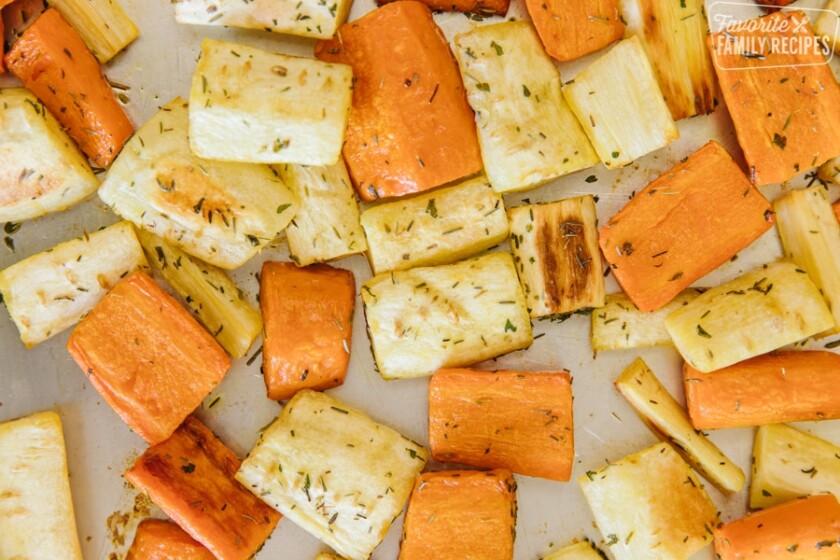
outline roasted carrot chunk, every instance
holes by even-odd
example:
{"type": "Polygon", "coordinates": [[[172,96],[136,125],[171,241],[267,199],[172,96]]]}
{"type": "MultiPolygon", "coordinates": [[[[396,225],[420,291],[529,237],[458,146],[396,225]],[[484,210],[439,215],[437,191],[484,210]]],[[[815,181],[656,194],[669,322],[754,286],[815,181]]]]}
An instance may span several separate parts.
{"type": "Polygon", "coordinates": [[[399,560],[415,560],[469,558],[475,560],[512,560],[516,515],[516,483],[510,471],[500,469],[487,472],[467,471],[447,471],[421,474],[417,479],[409,503],[404,524],[399,560]]]}
{"type": "Polygon", "coordinates": [[[837,559],[840,552],[840,508],[836,497],[829,493],[796,500],[748,515],[714,529],[716,554],[723,560],[744,560],[753,559],[768,560],[837,559]]]}
{"type": "Polygon", "coordinates": [[[221,381],[231,364],[231,360],[211,334],[202,328],[187,310],[168,294],[149,276],[141,272],[135,272],[119,282],[72,332],[67,345],[69,352],[85,373],[94,387],[125,422],[152,446],[166,440],[212,389],[221,381]]]}
{"type": "Polygon", "coordinates": [[[313,265],[300,269],[291,263],[267,262],[263,265],[260,281],[260,300],[265,330],[263,346],[263,367],[268,397],[273,400],[289,399],[302,389],[324,390],[338,386],[344,382],[350,357],[353,312],[355,303],[355,285],[353,272],[324,265],[313,265]]]}
{"type": "Polygon", "coordinates": [[[788,180],[798,173],[819,165],[840,154],[840,88],[819,47],[806,15],[800,11],[775,13],[711,35],[708,39],[721,91],[733,121],[737,137],[749,167],[752,182],[759,186],[788,180]]]}
{"type": "Polygon", "coordinates": [[[344,63],[352,66],[355,80],[352,105],[344,145],[344,154],[351,177],[362,199],[367,201],[424,191],[476,173],[482,169],[482,165],[473,113],[468,104],[462,79],[444,36],[435,23],[429,8],[419,2],[408,0],[388,4],[351,23],[341,26],[335,39],[319,42],[316,46],[315,56],[324,61],[344,63]]]}
{"type": "Polygon", "coordinates": [[[570,61],[601,49],[621,38],[625,28],[621,21],[617,0],[526,0],[526,6],[541,39],[549,55],[561,61],[570,61]]]}
{"type": "Polygon", "coordinates": [[[651,183],[635,197],[600,230],[600,245],[605,258],[622,288],[640,310],[649,312],[664,306],[687,287],[725,262],[769,229],[775,220],[771,205],[749,181],[731,157],[717,142],[712,141],[651,183]]]}
{"type": "MultiPolygon", "coordinates": [[[[510,4],[510,0],[418,0],[434,11],[453,11],[478,14],[483,16],[488,15],[506,15],[510,4]]],[[[378,0],[380,6],[397,0],[378,0]]]]}
{"type": "Polygon", "coordinates": [[[136,530],[134,540],[126,556],[126,560],[216,560],[211,552],[173,522],[156,519],[146,519],[140,523],[136,530]]]}
{"type": "Polygon", "coordinates": [[[799,421],[811,421],[840,418],[840,393],[836,390],[840,379],[840,355],[825,351],[788,351],[764,355],[709,373],[702,373],[686,364],[684,370],[686,405],[695,429],[709,429],[752,426],[799,421]]]}
{"type": "Polygon", "coordinates": [[[434,374],[429,384],[429,436],[433,459],[444,462],[454,462],[488,468],[506,468],[516,473],[568,482],[571,474],[574,452],[572,395],[569,372],[545,373],[504,371],[492,372],[463,369],[443,369],[434,374]]]}
{"type": "Polygon", "coordinates": [[[242,462],[210,430],[194,417],[188,417],[169,439],[148,449],[125,474],[125,478],[140,490],[148,494],[152,501],[197,541],[206,547],[218,560],[244,560],[250,558],[263,544],[273,530],[281,516],[233,478],[242,462]]]}
{"type": "Polygon", "coordinates": [[[10,71],[15,75],[37,96],[64,127],[86,155],[98,166],[107,168],[134,131],[133,127],[102,73],[99,63],[76,32],[55,9],[48,9],[28,28],[6,56],[5,61],[10,71]]]}

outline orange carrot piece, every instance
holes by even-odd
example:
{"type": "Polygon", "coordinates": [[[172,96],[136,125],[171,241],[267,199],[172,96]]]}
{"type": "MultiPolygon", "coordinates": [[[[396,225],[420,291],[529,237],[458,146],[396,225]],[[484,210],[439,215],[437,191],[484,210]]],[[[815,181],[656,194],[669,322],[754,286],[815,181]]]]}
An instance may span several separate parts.
{"type": "Polygon", "coordinates": [[[773,12],[778,10],[793,3],[796,0],[755,0],[756,4],[759,4],[765,11],[769,12],[773,12]]]}
{"type": "Polygon", "coordinates": [[[701,373],[685,363],[684,374],[686,405],[695,429],[709,429],[739,427],[799,421],[811,421],[840,418],[840,393],[836,390],[840,382],[840,355],[825,351],[787,351],[764,355],[709,373],[701,373]]]}
{"type": "Polygon", "coordinates": [[[216,560],[211,552],[173,522],[156,519],[146,519],[140,523],[136,530],[134,540],[128,552],[125,560],[216,560]]]}
{"type": "Polygon", "coordinates": [[[233,478],[241,463],[240,459],[195,417],[188,417],[169,439],[148,449],[125,474],[125,478],[140,490],[148,494],[154,503],[196,540],[206,547],[220,560],[244,560],[250,558],[265,542],[282,516],[233,478]]]}
{"type": "Polygon", "coordinates": [[[782,560],[827,559],[836,560],[840,554],[840,506],[836,497],[830,494],[823,494],[795,500],[755,513],[715,528],[715,550],[721,560],[782,560]]]}
{"type": "Polygon", "coordinates": [[[624,32],[624,26],[621,22],[617,0],[526,0],[526,6],[536,29],[549,55],[561,61],[570,61],[601,49],[621,38],[624,32]]]}
{"type": "Polygon", "coordinates": [[[509,560],[513,558],[516,515],[516,484],[511,472],[501,469],[487,472],[469,471],[447,471],[421,474],[417,479],[409,503],[404,524],[399,560],[419,560],[461,558],[477,560],[509,560]]]}
{"type": "Polygon", "coordinates": [[[352,334],[352,320],[355,302],[355,283],[353,272],[321,264],[300,268],[291,263],[265,262],[260,277],[260,301],[265,331],[263,346],[263,368],[268,398],[274,400],[289,399],[302,389],[325,390],[343,384],[349,363],[352,334]]]}
{"type": "Polygon", "coordinates": [[[491,372],[462,369],[443,369],[434,374],[429,383],[429,437],[433,458],[442,462],[455,462],[485,468],[504,468],[520,474],[562,481],[569,481],[574,457],[574,438],[571,382],[569,372],[545,373],[505,371],[491,372]]]}
{"type": "Polygon", "coordinates": [[[5,40],[7,44],[13,44],[34,21],[47,9],[44,0],[0,0],[0,8],[2,8],[2,19],[6,29],[6,37],[0,36],[5,40]]]}
{"type": "Polygon", "coordinates": [[[232,361],[214,338],[196,322],[192,315],[150,277],[142,272],[135,272],[118,283],[73,331],[67,345],[69,352],[105,400],[134,431],[152,445],[165,441],[203,399],[223,378],[232,361]]]}
{"type": "Polygon", "coordinates": [[[712,34],[708,40],[723,96],[733,121],[737,137],[749,167],[751,181],[758,186],[786,181],[800,172],[819,165],[840,154],[840,88],[821,52],[795,46],[816,40],[806,15],[801,10],[771,14],[750,22],[757,28],[786,29],[778,32],[731,30],[712,34]],[[785,44],[794,46],[753,53],[749,56],[733,51],[732,45],[739,45],[738,40],[748,41],[747,46],[756,51],[764,41],[768,45],[785,44]]]}
{"type": "Polygon", "coordinates": [[[483,168],[473,113],[468,104],[462,79],[445,38],[435,23],[428,7],[416,1],[406,0],[388,4],[353,22],[341,26],[335,38],[317,43],[315,54],[321,60],[348,64],[353,67],[354,77],[353,101],[345,139],[344,154],[353,181],[362,199],[367,201],[424,191],[476,173],[483,168]]]}
{"type": "Polygon", "coordinates": [[[8,67],[45,105],[68,132],[87,156],[98,166],[106,169],[118,154],[126,140],[133,134],[134,128],[116,98],[108,82],[102,74],[100,65],[78,34],[55,9],[48,9],[24,33],[5,58],[8,67]]]}
{"type": "Polygon", "coordinates": [[[724,263],[770,228],[775,221],[771,205],[749,181],[731,157],[717,142],[711,141],[684,161],[655,180],[637,195],[600,230],[600,247],[621,287],[641,311],[653,311],[665,305],[691,284],[724,263]]]}
{"type": "MultiPolygon", "coordinates": [[[[473,13],[484,16],[487,15],[499,15],[503,16],[507,13],[510,4],[510,0],[418,0],[434,11],[454,11],[466,13],[473,13]]],[[[380,6],[397,0],[377,0],[380,6]]]]}

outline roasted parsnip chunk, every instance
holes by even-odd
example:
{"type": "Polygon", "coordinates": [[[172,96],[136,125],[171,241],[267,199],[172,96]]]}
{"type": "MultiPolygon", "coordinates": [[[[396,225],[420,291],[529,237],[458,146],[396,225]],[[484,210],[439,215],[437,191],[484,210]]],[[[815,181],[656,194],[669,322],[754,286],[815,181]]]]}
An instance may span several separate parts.
{"type": "Polygon", "coordinates": [[[840,0],[828,0],[823,7],[823,11],[818,15],[813,23],[814,32],[828,47],[833,49],[836,53],[840,52],[840,25],[838,25],[838,18],[840,18],[840,0]]]}
{"type": "Polygon", "coordinates": [[[582,197],[567,199],[549,203],[516,207],[508,211],[511,227],[511,244],[517,269],[531,317],[541,317],[568,313],[582,309],[603,307],[605,300],[605,286],[598,243],[597,220],[594,199],[590,194],[582,197]]]}
{"type": "Polygon", "coordinates": [[[101,63],[106,63],[138,37],[139,33],[138,29],[117,0],[47,0],[47,3],[56,8],[81,36],[87,46],[101,63]]]}
{"type": "Polygon", "coordinates": [[[288,403],[276,421],[265,430],[235,476],[239,481],[268,504],[349,560],[366,560],[384,537],[394,519],[398,516],[407,500],[417,475],[422,470],[427,458],[425,449],[391,429],[375,422],[365,415],[322,393],[303,389],[288,403]]]}
{"type": "Polygon", "coordinates": [[[840,184],[840,156],[839,158],[835,158],[828,161],[819,168],[818,175],[823,181],[840,184]]]}
{"type": "Polygon", "coordinates": [[[495,192],[483,176],[414,197],[380,204],[367,209],[360,218],[368,240],[368,256],[374,275],[393,270],[403,270],[419,266],[428,266],[448,264],[472,256],[505,240],[509,231],[502,195],[495,192]]]}
{"type": "Polygon", "coordinates": [[[578,543],[565,547],[547,556],[542,560],[603,560],[604,556],[592,543],[587,541],[578,543]]]}
{"type": "Polygon", "coordinates": [[[116,213],[163,238],[180,249],[209,263],[225,269],[236,268],[255,255],[259,250],[278,236],[295,215],[298,205],[295,197],[268,166],[215,161],[200,158],[190,151],[188,105],[181,99],[177,98],[165,106],[134,135],[112,167],[98,194],[116,213]]]}
{"type": "Polygon", "coordinates": [[[488,255],[446,266],[419,268],[406,271],[381,274],[362,284],[362,294],[373,353],[380,373],[386,379],[418,377],[430,375],[441,368],[469,365],[512,351],[528,347],[534,339],[524,298],[511,255],[507,253],[493,253],[488,255]]]}
{"type": "Polygon", "coordinates": [[[83,319],[121,278],[137,270],[148,270],[148,264],[132,225],[127,222],[121,222],[94,233],[60,244],[51,249],[28,258],[0,271],[0,293],[25,345],[31,347],[59,333],[83,319]]]}

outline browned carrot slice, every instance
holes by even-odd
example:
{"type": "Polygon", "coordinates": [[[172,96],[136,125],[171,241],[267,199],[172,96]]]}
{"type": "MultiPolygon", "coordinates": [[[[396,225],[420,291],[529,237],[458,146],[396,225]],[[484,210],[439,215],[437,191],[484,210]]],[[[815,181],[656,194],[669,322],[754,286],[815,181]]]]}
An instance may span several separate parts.
{"type": "Polygon", "coordinates": [[[721,560],[810,560],[827,559],[836,560],[840,555],[840,505],[835,497],[829,493],[796,500],[748,515],[714,529],[715,539],[715,550],[721,560]]]}
{"type": "MultiPolygon", "coordinates": [[[[510,0],[418,0],[434,11],[455,11],[467,13],[474,13],[480,15],[506,15],[510,4],[510,0]]],[[[380,6],[397,0],[378,0],[380,6]]]]}
{"type": "Polygon", "coordinates": [[[302,389],[324,390],[341,385],[344,381],[349,363],[352,332],[352,319],[355,301],[355,281],[351,271],[320,265],[299,268],[291,263],[267,262],[263,265],[260,281],[260,300],[265,330],[263,349],[263,367],[268,396],[272,401],[289,399],[302,389]]]}
{"type": "Polygon", "coordinates": [[[799,421],[809,421],[840,418],[840,393],[836,390],[840,382],[840,355],[825,351],[785,351],[761,356],[709,373],[702,373],[686,364],[684,368],[686,403],[693,425],[698,429],[727,428],[799,421]]]}
{"type": "Polygon", "coordinates": [[[545,373],[504,371],[492,372],[463,369],[443,369],[432,377],[429,387],[429,431],[432,454],[436,460],[493,468],[505,468],[517,473],[563,481],[569,481],[574,457],[574,439],[571,383],[569,372],[545,373]]]}
{"type": "Polygon", "coordinates": [[[481,171],[482,165],[473,113],[467,102],[462,79],[444,36],[435,23],[428,7],[416,1],[406,0],[388,4],[355,21],[341,26],[335,39],[317,43],[315,54],[321,60],[348,64],[353,67],[354,79],[353,102],[345,138],[344,153],[352,179],[361,197],[365,200],[399,196],[430,189],[481,171]]]}
{"type": "Polygon", "coordinates": [[[125,474],[125,478],[136,487],[149,495],[153,502],[195,539],[207,548],[220,560],[244,560],[249,558],[263,545],[282,516],[235,480],[234,476],[242,461],[195,417],[188,417],[169,439],[148,449],[125,474]]]}
{"type": "Polygon", "coordinates": [[[691,284],[724,263],[770,228],[775,220],[771,205],[751,184],[731,157],[717,142],[711,141],[684,161],[658,178],[638,194],[600,230],[600,247],[617,280],[636,306],[643,311],[653,311],[665,305],[691,284]]]}
{"type": "Polygon", "coordinates": [[[126,556],[126,560],[216,560],[211,552],[173,522],[156,519],[146,519],[138,525],[133,542],[126,556]]]}
{"type": "Polygon", "coordinates": [[[185,418],[222,379],[231,365],[231,360],[212,335],[202,328],[187,310],[168,294],[150,276],[137,271],[118,283],[73,331],[67,345],[70,353],[106,401],[134,431],[152,445],[167,439],[185,418]]]}
{"type": "Polygon", "coordinates": [[[75,30],[67,23],[55,9],[49,9],[40,16],[15,43],[5,59],[8,67],[44,104],[64,127],[86,155],[97,165],[104,168],[108,167],[134,131],[133,127],[102,73],[99,63],[75,30]]]}
{"type": "Polygon", "coordinates": [[[617,0],[526,0],[526,6],[541,39],[549,55],[561,61],[573,60],[603,48],[621,38],[625,29],[620,17],[617,0]]]}
{"type": "Polygon", "coordinates": [[[465,558],[479,560],[512,559],[516,517],[516,483],[510,471],[500,469],[488,472],[466,471],[448,471],[422,474],[418,477],[410,499],[403,530],[399,560],[419,560],[465,558]]]}

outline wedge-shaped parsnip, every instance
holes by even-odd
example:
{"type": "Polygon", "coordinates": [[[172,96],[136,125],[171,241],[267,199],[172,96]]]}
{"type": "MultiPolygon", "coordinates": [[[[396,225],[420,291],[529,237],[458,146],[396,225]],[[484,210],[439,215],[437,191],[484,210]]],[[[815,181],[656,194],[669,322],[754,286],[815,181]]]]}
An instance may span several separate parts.
{"type": "Polygon", "coordinates": [[[823,181],[840,184],[840,158],[835,158],[828,161],[819,168],[818,175],[823,181]]]}
{"type": "Polygon", "coordinates": [[[603,307],[605,300],[605,286],[598,243],[597,219],[594,198],[590,194],[582,197],[567,199],[549,203],[516,207],[508,211],[511,230],[511,244],[517,269],[531,317],[542,317],[568,313],[582,309],[603,307]]]}
{"type": "Polygon", "coordinates": [[[672,340],[665,327],[664,320],[670,313],[682,307],[702,293],[699,289],[688,288],[681,293],[669,303],[652,313],[645,313],[639,310],[623,292],[608,294],[605,299],[605,305],[591,315],[591,343],[595,351],[625,349],[672,345],[672,340]]]}
{"type": "Polygon", "coordinates": [[[604,556],[600,551],[595,548],[593,544],[588,542],[580,542],[566,547],[548,555],[542,560],[603,560],[604,556]]]}
{"type": "Polygon", "coordinates": [[[824,493],[830,493],[840,497],[840,447],[822,439],[784,424],[761,425],[756,435],[753,453],[753,469],[749,495],[751,508],[765,508],[786,502],[803,496],[824,493]]]}
{"type": "Polygon", "coordinates": [[[507,253],[493,253],[488,255],[446,266],[419,268],[406,271],[381,274],[363,284],[362,293],[371,344],[377,366],[384,379],[429,376],[440,368],[465,366],[530,346],[533,336],[526,305],[511,255],[507,253]]]}
{"type": "Polygon", "coordinates": [[[631,365],[627,367],[615,382],[616,388],[634,409],[646,425],[662,440],[671,444],[686,461],[703,476],[726,494],[732,494],[740,491],[745,482],[744,472],[721,452],[719,448],[702,434],[694,429],[685,410],[681,407],[661,384],[642,358],[637,358],[631,365]]]}
{"type": "Polygon", "coordinates": [[[259,312],[248,303],[234,282],[223,270],[203,262],[178,249],[150,232],[140,230],[138,236],[148,259],[166,281],[172,287],[207,330],[213,334],[225,350],[235,359],[242,358],[262,331],[262,320],[259,312]]]}
{"type": "Polygon", "coordinates": [[[313,559],[316,560],[343,560],[342,558],[334,554],[326,552],[321,552],[313,559]]]}
{"type": "Polygon", "coordinates": [[[820,37],[826,45],[833,49],[836,53],[840,53],[840,24],[837,22],[840,17],[840,0],[830,0],[823,6],[823,10],[813,22],[814,31],[818,37],[820,37]]]}
{"type": "Polygon", "coordinates": [[[49,560],[57,559],[82,560],[82,555],[77,532],[69,482],[65,445],[60,417],[54,412],[42,412],[0,424],[0,532],[0,557],[10,559],[49,560]]]}
{"type": "Polygon", "coordinates": [[[712,530],[718,519],[715,506],[690,468],[668,444],[660,443],[595,471],[589,471],[578,480],[606,543],[616,560],[652,560],[689,558],[712,541],[712,530]]]}
{"type": "Polygon", "coordinates": [[[148,265],[132,225],[127,222],[121,222],[102,230],[58,245],[51,249],[28,258],[0,271],[0,293],[25,345],[31,347],[63,331],[83,319],[121,278],[138,269],[148,269],[148,265]]]}
{"type": "Polygon", "coordinates": [[[825,336],[840,332],[840,226],[830,203],[826,189],[819,185],[803,189],[794,190],[773,202],[777,218],[777,225],[786,255],[798,266],[806,271],[820,291],[834,318],[834,325],[821,335],[825,336]]]}
{"type": "Polygon", "coordinates": [[[290,401],[275,422],[264,432],[235,476],[242,484],[288,518],[350,560],[366,560],[381,541],[407,501],[416,477],[425,465],[427,454],[424,448],[384,425],[378,424],[365,415],[322,393],[304,389],[290,401]]]}
{"type": "Polygon", "coordinates": [[[0,222],[13,222],[34,218],[48,213],[67,209],[97,190],[99,183],[83,156],[55,119],[36,97],[23,88],[0,89],[0,222]]]}
{"type": "Polygon", "coordinates": [[[527,22],[504,22],[478,27],[455,38],[455,50],[471,106],[476,113],[478,135],[488,180],[498,192],[507,192],[531,189],[559,177],[596,164],[599,160],[589,140],[562,95],[560,74],[543,47],[533,26],[527,22]]]}
{"type": "Polygon", "coordinates": [[[650,62],[638,37],[634,36],[622,41],[576,76],[563,90],[566,99],[585,130],[603,163],[609,168],[621,167],[646,154],[662,147],[679,137],[679,132],[663,97],[650,62]]]}
{"type": "Polygon", "coordinates": [[[495,192],[483,176],[456,185],[413,197],[371,207],[362,214],[361,221],[368,240],[368,256],[374,275],[393,270],[403,270],[419,266],[428,266],[448,264],[474,255],[504,241],[508,236],[509,229],[502,196],[495,192]]]}
{"type": "Polygon", "coordinates": [[[700,114],[712,113],[716,105],[716,80],[711,58],[705,43],[708,27],[703,0],[685,0],[681,2],[666,0],[620,0],[622,17],[626,23],[625,34],[639,36],[650,61],[666,103],[674,119],[678,120],[700,114]]]}
{"type": "Polygon", "coordinates": [[[252,257],[265,245],[274,239],[289,224],[297,209],[296,198],[268,166],[205,160],[190,153],[187,103],[177,98],[165,106],[130,140],[113,166],[98,194],[116,213],[163,238],[188,253],[216,266],[227,269],[236,268],[252,257]]]}
{"type": "Polygon", "coordinates": [[[310,165],[333,165],[340,157],[351,101],[353,72],[350,66],[268,52],[240,44],[205,39],[202,45],[201,59],[193,77],[190,99],[190,145],[198,156],[216,160],[269,163],[296,163],[310,165]]]}
{"type": "Polygon", "coordinates": [[[48,0],[47,3],[57,9],[68,23],[74,27],[91,51],[102,64],[106,63],[138,37],[139,33],[138,29],[117,0],[48,0]]]}
{"type": "Polygon", "coordinates": [[[263,30],[292,35],[324,39],[332,37],[348,15],[352,0],[332,0],[328,1],[312,0],[301,1],[292,0],[245,2],[241,0],[174,0],[176,20],[182,24],[211,25],[263,30]]]}
{"type": "Polygon", "coordinates": [[[360,224],[360,213],[357,199],[344,162],[341,158],[336,164],[328,166],[307,166],[292,164],[277,165],[273,167],[299,201],[299,207],[286,232],[291,258],[298,266],[304,266],[317,262],[324,262],[364,252],[367,248],[365,234],[360,224]]]}
{"type": "Polygon", "coordinates": [[[736,279],[709,290],[666,317],[665,326],[679,352],[689,365],[702,372],[713,371],[768,352],[823,331],[833,326],[834,320],[818,289],[805,272],[792,263],[781,261],[758,268],[736,279]]]}

